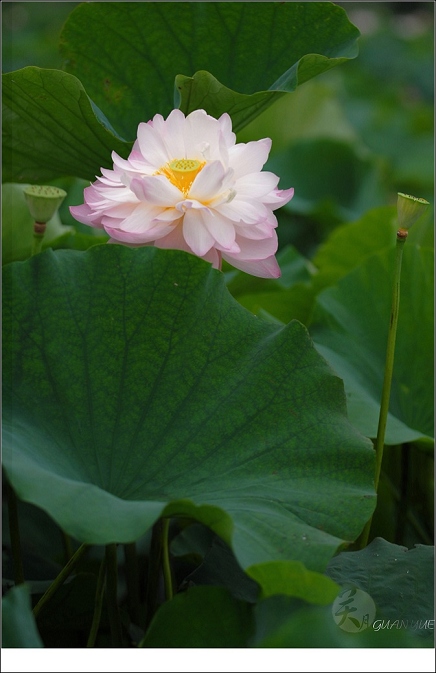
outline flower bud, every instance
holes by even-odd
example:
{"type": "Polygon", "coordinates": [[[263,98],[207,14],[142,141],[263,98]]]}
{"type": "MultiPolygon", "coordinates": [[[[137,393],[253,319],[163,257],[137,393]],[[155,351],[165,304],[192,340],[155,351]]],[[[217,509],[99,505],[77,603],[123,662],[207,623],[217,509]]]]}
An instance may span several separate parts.
{"type": "Polygon", "coordinates": [[[27,205],[32,216],[37,223],[45,224],[53,217],[65,198],[66,192],[59,188],[52,186],[33,185],[28,187],[23,191],[27,205]]]}
{"type": "Polygon", "coordinates": [[[415,221],[419,219],[429,205],[429,202],[424,199],[401,193],[398,193],[397,207],[398,223],[400,229],[408,230],[413,225],[415,221]]]}

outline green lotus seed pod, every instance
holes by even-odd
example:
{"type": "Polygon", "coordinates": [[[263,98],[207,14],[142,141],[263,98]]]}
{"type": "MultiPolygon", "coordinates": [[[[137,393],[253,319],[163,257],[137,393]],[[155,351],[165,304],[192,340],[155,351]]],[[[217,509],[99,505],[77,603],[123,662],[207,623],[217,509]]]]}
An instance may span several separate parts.
{"type": "Polygon", "coordinates": [[[408,230],[414,223],[414,222],[420,218],[430,204],[424,199],[401,193],[398,193],[397,207],[398,223],[400,229],[408,230]]]}
{"type": "Polygon", "coordinates": [[[51,186],[32,185],[24,190],[24,194],[27,205],[32,216],[36,222],[45,224],[53,217],[65,198],[66,192],[59,188],[51,186]]]}

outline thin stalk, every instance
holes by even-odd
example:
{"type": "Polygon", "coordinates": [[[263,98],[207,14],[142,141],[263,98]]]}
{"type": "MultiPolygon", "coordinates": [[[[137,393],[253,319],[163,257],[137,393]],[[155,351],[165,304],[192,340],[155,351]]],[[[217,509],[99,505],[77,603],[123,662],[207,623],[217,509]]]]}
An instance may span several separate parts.
{"type": "Polygon", "coordinates": [[[158,603],[158,592],[161,568],[163,531],[163,523],[160,518],[153,526],[152,531],[148,564],[146,595],[145,603],[146,607],[146,627],[147,629],[157,609],[158,603]]]}
{"type": "Polygon", "coordinates": [[[64,550],[66,564],[70,560],[73,555],[73,550],[70,536],[62,530],[61,532],[62,538],[62,542],[64,550]]]}
{"type": "Polygon", "coordinates": [[[42,245],[44,236],[39,234],[34,234],[32,246],[31,256],[33,256],[41,252],[42,248],[42,245]]]}
{"type": "Polygon", "coordinates": [[[39,222],[34,222],[34,232],[31,256],[33,256],[41,252],[42,248],[42,245],[46,229],[46,224],[39,222]]]}
{"type": "Polygon", "coordinates": [[[97,583],[95,598],[93,619],[87,643],[87,647],[94,647],[100,623],[104,593],[106,576],[106,557],[104,557],[101,563],[97,583]]]}
{"type": "Polygon", "coordinates": [[[88,547],[88,545],[84,543],[79,547],[65,566],[38,602],[33,609],[33,613],[36,618],[49,600],[63,584],[68,577],[72,572],[88,547]]]}
{"type": "Polygon", "coordinates": [[[117,544],[108,544],[106,547],[106,592],[107,606],[111,635],[112,645],[115,649],[122,647],[122,630],[118,606],[118,598],[117,593],[118,583],[117,544]]]}
{"type": "Polygon", "coordinates": [[[404,544],[404,539],[407,517],[407,512],[409,504],[409,489],[408,485],[409,479],[410,457],[410,444],[403,444],[401,447],[401,462],[400,485],[400,490],[401,496],[397,505],[397,517],[395,535],[395,543],[399,545],[404,544]]]}
{"type": "MultiPolygon", "coordinates": [[[[406,512],[406,518],[408,522],[421,539],[422,544],[430,545],[434,544],[433,538],[425,529],[413,511],[409,508],[406,512]]],[[[386,484],[397,504],[399,504],[403,495],[392,482],[388,475],[384,474],[383,476],[386,484]]]]}
{"type": "Polygon", "coordinates": [[[127,599],[129,612],[132,622],[138,625],[140,621],[139,581],[138,561],[135,542],[123,545],[124,549],[127,592],[127,599]]]}
{"type": "MultiPolygon", "coordinates": [[[[383,454],[386,427],[389,408],[390,396],[394,362],[396,337],[400,302],[400,286],[402,259],[403,251],[408,232],[401,228],[397,233],[392,303],[388,336],[384,378],[377,434],[375,445],[376,460],[375,473],[375,490],[378,491],[383,454]]],[[[360,537],[358,546],[362,549],[367,545],[372,522],[372,516],[367,523],[360,537]]]]}
{"type": "Polygon", "coordinates": [[[383,453],[385,435],[390,398],[395,352],[395,348],[398,320],[400,300],[400,287],[402,258],[404,246],[407,236],[407,231],[401,229],[397,234],[393,292],[391,313],[386,356],[385,371],[377,436],[375,446],[376,456],[375,488],[377,492],[379,482],[383,453]]]}
{"type": "Polygon", "coordinates": [[[169,555],[169,543],[168,536],[170,520],[165,518],[163,521],[162,550],[162,563],[164,579],[166,601],[171,600],[173,596],[172,576],[169,555]]]}
{"type": "Polygon", "coordinates": [[[7,485],[8,505],[9,525],[11,544],[12,559],[13,563],[15,586],[25,582],[24,576],[19,525],[18,508],[18,500],[15,491],[9,483],[7,485]]]}

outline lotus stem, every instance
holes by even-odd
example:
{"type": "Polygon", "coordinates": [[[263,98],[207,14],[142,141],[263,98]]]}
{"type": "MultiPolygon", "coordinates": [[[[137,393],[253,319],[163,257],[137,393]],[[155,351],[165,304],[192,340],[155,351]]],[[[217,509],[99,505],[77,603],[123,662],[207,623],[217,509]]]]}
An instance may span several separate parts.
{"type": "Polygon", "coordinates": [[[152,531],[149,555],[148,564],[146,595],[145,603],[146,607],[146,627],[147,629],[156,611],[158,603],[158,591],[160,575],[162,554],[163,523],[160,518],[153,526],[152,531]]]}
{"type": "Polygon", "coordinates": [[[118,575],[117,552],[117,544],[108,544],[106,547],[106,591],[107,607],[111,634],[112,646],[116,648],[122,647],[122,630],[118,606],[118,575]]]}
{"type": "Polygon", "coordinates": [[[104,593],[106,576],[106,557],[103,557],[100,567],[96,589],[93,619],[87,643],[87,647],[94,647],[100,623],[104,593]]]}
{"type": "Polygon", "coordinates": [[[173,592],[172,577],[170,561],[169,556],[169,535],[168,537],[170,520],[168,519],[163,519],[162,553],[162,561],[164,580],[166,601],[171,600],[173,596],[173,592]]]}
{"type": "Polygon", "coordinates": [[[72,572],[88,547],[88,545],[84,543],[79,547],[65,566],[41,598],[33,609],[33,613],[36,618],[49,600],[63,584],[68,577],[72,572]]]}
{"type": "Polygon", "coordinates": [[[138,562],[136,548],[136,544],[133,543],[123,545],[124,549],[127,592],[127,596],[129,612],[132,622],[138,625],[140,621],[139,581],[138,562]]]}
{"type": "MultiPolygon", "coordinates": [[[[399,229],[397,233],[392,303],[387,344],[384,378],[377,434],[375,445],[376,462],[375,471],[375,490],[378,492],[384,445],[389,405],[394,362],[396,337],[398,321],[400,298],[400,286],[402,259],[404,246],[408,233],[406,229],[399,229]]],[[[369,537],[372,521],[372,516],[367,523],[360,537],[359,544],[359,548],[363,549],[367,545],[369,537]]]]}

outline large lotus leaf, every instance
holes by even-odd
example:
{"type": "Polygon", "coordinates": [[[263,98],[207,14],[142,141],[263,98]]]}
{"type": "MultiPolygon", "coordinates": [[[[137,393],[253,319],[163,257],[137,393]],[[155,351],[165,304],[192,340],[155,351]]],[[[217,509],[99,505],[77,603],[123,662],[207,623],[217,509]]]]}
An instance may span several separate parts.
{"type": "Polygon", "coordinates": [[[275,596],[262,600],[255,606],[237,599],[223,588],[202,586],[191,588],[177,595],[158,610],[140,646],[150,648],[214,647],[219,648],[227,647],[310,648],[414,647],[418,648],[428,646],[428,640],[414,636],[414,631],[392,629],[375,630],[371,628],[359,633],[349,633],[339,628],[333,617],[331,606],[310,606],[287,596],[275,596]]]}
{"type": "Polygon", "coordinates": [[[115,134],[107,121],[89,98],[82,85],[76,77],[58,70],[47,70],[34,67],[28,67],[3,75],[3,180],[9,182],[46,182],[58,177],[72,175],[93,181],[101,167],[112,168],[111,153],[114,150],[126,157],[132,144],[124,142],[115,134]]]}
{"type": "Polygon", "coordinates": [[[376,619],[385,623],[389,620],[391,625],[398,621],[396,628],[406,629],[421,636],[434,637],[434,621],[429,624],[434,618],[434,546],[416,545],[414,549],[409,550],[405,547],[393,544],[381,538],[377,538],[363,550],[356,552],[343,552],[330,561],[326,574],[343,587],[353,586],[370,594],[377,607],[376,619]]]}
{"type": "Polygon", "coordinates": [[[343,10],[329,3],[259,4],[252,8],[244,3],[108,3],[104,5],[83,3],[73,11],[62,33],[61,48],[69,73],[30,67],[4,75],[4,153],[3,174],[5,180],[19,182],[44,182],[60,176],[72,175],[92,180],[102,167],[110,167],[112,149],[126,157],[131,147],[131,142],[125,142],[115,133],[112,124],[130,141],[135,138],[138,123],[149,119],[158,112],[166,114],[180,103],[185,113],[200,106],[214,116],[229,111],[238,130],[283,94],[312,77],[356,56],[358,31],[348,20],[343,10]],[[219,79],[207,72],[195,72],[209,68],[219,79]],[[180,75],[174,90],[175,78],[180,75]]]}
{"type": "Polygon", "coordinates": [[[303,599],[307,602],[320,605],[326,605],[331,603],[339,593],[339,586],[328,577],[320,573],[307,570],[300,561],[272,561],[249,567],[246,571],[248,575],[258,583],[261,588],[261,598],[266,598],[275,595],[284,595],[303,599]]]}
{"type": "MultiPolygon", "coordinates": [[[[349,417],[355,426],[368,437],[376,437],[385,361],[387,338],[391,307],[395,249],[387,248],[378,253],[369,256],[361,265],[339,280],[337,285],[324,290],[318,297],[311,333],[318,349],[344,381],[347,395],[349,417]]],[[[434,256],[432,250],[423,248],[408,241],[404,247],[401,284],[400,308],[390,406],[385,440],[387,444],[398,444],[433,437],[434,432],[433,373],[433,268],[434,256]]]]}
{"type": "Polygon", "coordinates": [[[254,315],[265,316],[265,312],[269,314],[275,321],[279,322],[286,323],[293,319],[298,320],[306,325],[309,323],[314,303],[315,297],[313,289],[308,284],[302,283],[297,283],[292,287],[286,290],[242,295],[237,298],[239,303],[249,309],[254,315]]]}
{"type": "Polygon", "coordinates": [[[170,601],[162,605],[156,614],[140,646],[148,648],[177,648],[192,647],[215,648],[219,647],[234,648],[245,647],[254,630],[254,621],[251,605],[234,597],[224,587],[210,586],[198,586],[178,594],[170,601]]]}
{"type": "Polygon", "coordinates": [[[83,3],[72,12],[61,34],[61,53],[65,59],[65,68],[80,79],[91,97],[125,138],[134,139],[139,121],[146,121],[158,112],[166,116],[174,106],[174,84],[177,74],[190,78],[198,71],[207,71],[219,80],[217,91],[208,90],[198,93],[196,89],[201,82],[183,80],[186,91],[182,91],[182,97],[190,96],[199,99],[197,105],[209,107],[210,99],[202,100],[203,94],[216,99],[216,106],[221,107],[220,98],[240,94],[262,94],[254,98],[252,108],[246,106],[240,124],[247,122],[286,91],[292,91],[299,84],[357,55],[358,30],[349,22],[344,10],[330,3],[227,3],[215,2],[149,3],[83,3]]]}
{"type": "Polygon", "coordinates": [[[341,541],[355,539],[374,508],[372,446],[346,420],[343,385],[313,347],[304,326],[295,321],[279,327],[258,320],[235,301],[225,287],[223,274],[185,252],[98,245],[84,253],[73,251],[47,251],[26,262],[16,262],[4,268],[4,466],[19,497],[45,509],[65,530],[79,540],[97,544],[132,541],[140,537],[160,516],[189,516],[209,526],[232,546],[241,567],[275,559],[297,559],[316,571],[323,568],[341,541]]]}
{"type": "Polygon", "coordinates": [[[232,129],[237,132],[260,114],[264,109],[283,96],[285,92],[269,91],[262,91],[250,95],[241,94],[226,87],[217,80],[213,75],[206,71],[198,71],[191,77],[177,74],[175,85],[179,98],[177,105],[186,115],[197,109],[203,109],[209,114],[217,118],[226,112],[232,117],[232,129]]]}

